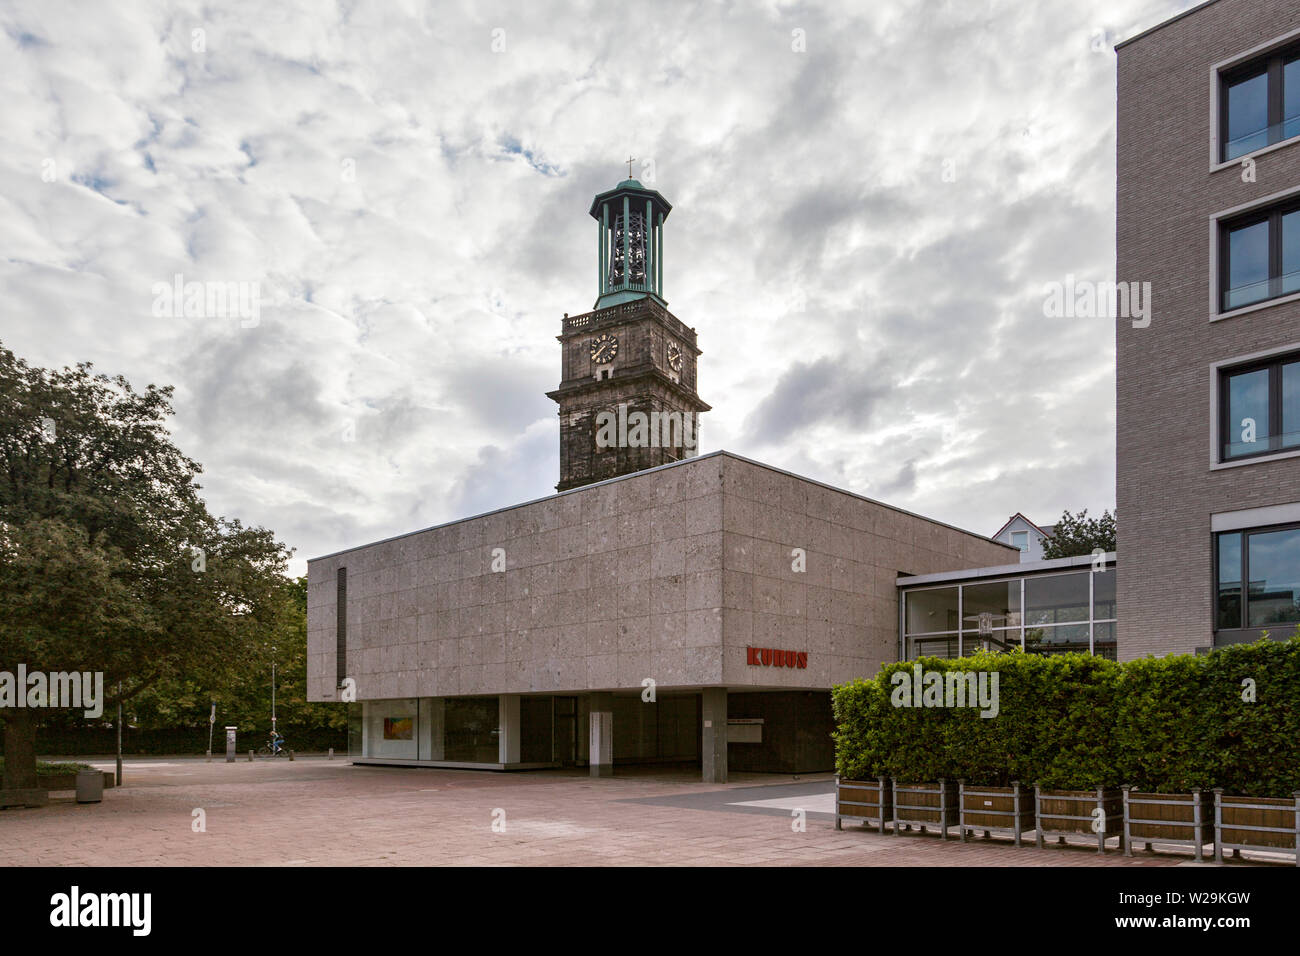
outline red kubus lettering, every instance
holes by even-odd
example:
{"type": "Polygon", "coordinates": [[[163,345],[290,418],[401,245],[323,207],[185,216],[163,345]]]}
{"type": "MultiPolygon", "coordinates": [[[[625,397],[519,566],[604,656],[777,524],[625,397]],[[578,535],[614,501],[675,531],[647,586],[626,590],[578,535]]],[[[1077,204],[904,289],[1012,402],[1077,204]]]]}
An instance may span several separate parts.
{"type": "Polygon", "coordinates": [[[807,669],[807,652],[767,648],[746,647],[747,663],[752,666],[769,666],[807,669]]]}

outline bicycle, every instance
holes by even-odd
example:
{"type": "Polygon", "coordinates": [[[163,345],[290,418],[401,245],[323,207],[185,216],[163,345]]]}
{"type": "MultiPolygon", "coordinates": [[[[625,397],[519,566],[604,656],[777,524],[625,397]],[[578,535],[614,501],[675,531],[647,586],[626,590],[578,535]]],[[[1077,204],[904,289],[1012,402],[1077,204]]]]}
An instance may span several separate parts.
{"type": "Polygon", "coordinates": [[[289,750],[285,747],[283,737],[269,741],[261,746],[258,752],[258,756],[263,756],[280,757],[289,755],[289,750]]]}

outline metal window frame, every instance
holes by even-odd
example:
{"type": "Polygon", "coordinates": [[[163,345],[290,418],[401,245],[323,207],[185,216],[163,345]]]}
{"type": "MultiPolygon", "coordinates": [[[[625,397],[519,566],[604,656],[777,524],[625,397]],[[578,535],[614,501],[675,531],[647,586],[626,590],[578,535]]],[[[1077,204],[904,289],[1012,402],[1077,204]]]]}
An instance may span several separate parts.
{"type": "Polygon", "coordinates": [[[1226,84],[1223,79],[1243,79],[1251,75],[1253,69],[1262,64],[1266,67],[1271,59],[1280,58],[1284,64],[1300,52],[1300,29],[1296,29],[1272,38],[1249,49],[1212,64],[1209,70],[1209,124],[1211,132],[1209,146],[1209,171],[1213,172],[1239,165],[1243,160],[1282,148],[1295,142],[1300,136],[1280,140],[1228,160],[1222,159],[1226,152],[1226,84]]]}
{"type": "Polygon", "coordinates": [[[1298,290],[1282,291],[1279,287],[1275,292],[1274,285],[1282,279],[1283,249],[1282,217],[1300,211],[1300,199],[1290,195],[1273,203],[1252,208],[1235,215],[1218,219],[1218,256],[1216,304],[1215,315],[1225,315],[1296,295],[1298,290]],[[1235,231],[1256,226],[1266,222],[1268,229],[1268,263],[1267,270],[1268,294],[1257,300],[1237,306],[1228,306],[1226,296],[1230,289],[1231,268],[1230,235],[1235,231]]]}
{"type": "MultiPolygon", "coordinates": [[[[1031,577],[1035,579],[1083,574],[1088,574],[1088,615],[1086,621],[1068,621],[1034,626],[1047,628],[1087,624],[1089,636],[1089,653],[1095,655],[1095,628],[1096,624],[1117,623],[1118,617],[1098,617],[1096,608],[1095,569],[1085,570],[1077,567],[1038,574],[1011,575],[965,582],[949,582],[904,589],[899,591],[899,660],[915,660],[914,643],[917,639],[957,637],[958,656],[965,655],[965,635],[977,631],[966,627],[964,621],[965,587],[1019,582],[1018,611],[1019,623],[1016,627],[996,628],[994,632],[1009,633],[1019,631],[1020,647],[1024,652],[1027,631],[1026,600],[1026,583],[1031,577]],[[907,599],[910,594],[945,589],[957,588],[957,628],[953,630],[922,632],[908,632],[907,627],[907,599]]],[[[1114,572],[1115,568],[1111,565],[1103,570],[1114,572]]]]}
{"type": "Polygon", "coordinates": [[[1212,633],[1258,630],[1276,625],[1300,624],[1300,620],[1293,622],[1288,621],[1257,625],[1249,625],[1249,584],[1250,578],[1249,535],[1300,530],[1300,522],[1289,522],[1281,524],[1260,526],[1212,532],[1211,551],[1213,566],[1212,584],[1213,588],[1212,619],[1212,633]],[[1238,628],[1219,628],[1219,601],[1220,587],[1218,549],[1219,540],[1226,535],[1238,535],[1240,539],[1241,604],[1238,628]]]}

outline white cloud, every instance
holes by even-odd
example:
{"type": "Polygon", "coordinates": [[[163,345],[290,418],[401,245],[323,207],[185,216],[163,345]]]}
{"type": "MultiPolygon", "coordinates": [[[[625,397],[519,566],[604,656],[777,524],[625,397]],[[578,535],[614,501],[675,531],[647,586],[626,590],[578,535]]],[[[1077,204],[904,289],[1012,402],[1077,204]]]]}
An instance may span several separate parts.
{"type": "Polygon", "coordinates": [[[588,311],[594,298],[590,197],[625,176],[624,156],[653,161],[657,186],[676,207],[667,226],[665,280],[671,309],[700,333],[706,450],[723,446],[987,534],[1016,509],[1049,523],[1065,508],[1098,510],[1113,503],[1113,327],[1104,321],[1043,319],[1042,286],[1070,274],[1105,280],[1113,265],[1114,54],[1090,48],[1097,30],[1127,36],[1189,5],[1186,0],[777,4],[762,6],[698,4],[151,3],[79,4],[30,0],[1,10],[0,276],[5,288],[3,343],[37,365],[94,361],[102,370],[177,387],[177,441],[205,466],[205,493],[214,510],[273,528],[302,558],[549,493],[557,479],[558,420],[543,391],[558,383],[560,314],[588,311]],[[180,272],[187,280],[261,283],[261,321],[153,317],[150,288],[180,272]],[[793,29],[804,30],[806,53],[791,50],[793,29]]]}

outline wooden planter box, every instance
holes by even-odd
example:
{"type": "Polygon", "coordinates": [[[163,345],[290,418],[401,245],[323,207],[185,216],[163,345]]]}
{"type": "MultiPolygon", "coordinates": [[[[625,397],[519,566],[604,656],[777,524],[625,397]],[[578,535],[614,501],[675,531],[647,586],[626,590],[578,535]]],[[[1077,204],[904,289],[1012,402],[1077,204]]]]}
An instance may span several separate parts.
{"type": "Polygon", "coordinates": [[[1296,856],[1296,865],[1300,864],[1300,790],[1290,798],[1268,798],[1224,795],[1222,788],[1214,788],[1215,860],[1222,863],[1224,849],[1260,848],[1287,851],[1296,856]]]}
{"type": "Polygon", "coordinates": [[[1197,863],[1201,861],[1203,846],[1215,840],[1213,813],[1208,794],[1197,788],[1188,793],[1158,793],[1140,792],[1127,785],[1123,789],[1124,815],[1124,853],[1131,857],[1134,840],[1147,841],[1148,850],[1152,842],[1192,846],[1197,863]]]}
{"type": "Polygon", "coordinates": [[[918,825],[923,833],[931,826],[940,830],[942,839],[946,839],[948,828],[959,824],[958,789],[955,781],[941,779],[934,783],[904,784],[895,779],[892,782],[894,816],[893,820],[894,834],[898,835],[900,824],[918,825]]]}
{"type": "Polygon", "coordinates": [[[1023,835],[1035,827],[1035,803],[1032,789],[1015,781],[1008,787],[969,786],[963,779],[959,784],[959,797],[960,817],[959,832],[962,843],[967,841],[968,831],[983,830],[987,836],[991,832],[1005,833],[1013,837],[1016,846],[1020,846],[1023,835]]]}
{"type": "Polygon", "coordinates": [[[1123,804],[1122,793],[1119,789],[1071,790],[1046,789],[1035,785],[1035,815],[1036,841],[1039,848],[1043,847],[1045,836],[1063,837],[1076,834],[1095,835],[1098,843],[1098,853],[1104,853],[1106,838],[1113,836],[1123,838],[1123,804]],[[1103,811],[1105,826],[1101,831],[1094,830],[1094,823],[1098,818],[1093,814],[1098,807],[1103,811]]]}
{"type": "Polygon", "coordinates": [[[874,823],[882,834],[886,832],[886,825],[892,818],[893,812],[892,789],[886,777],[880,777],[874,780],[847,780],[836,776],[836,789],[835,829],[841,830],[843,820],[868,824],[874,823]]]}

